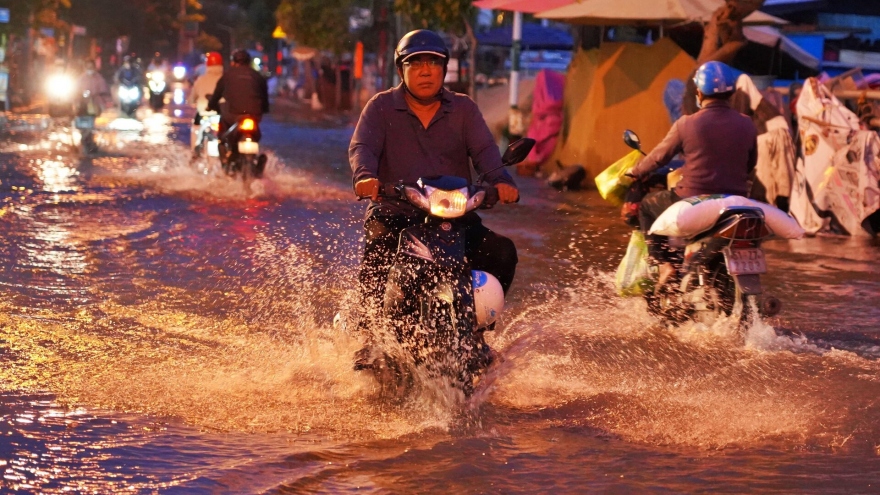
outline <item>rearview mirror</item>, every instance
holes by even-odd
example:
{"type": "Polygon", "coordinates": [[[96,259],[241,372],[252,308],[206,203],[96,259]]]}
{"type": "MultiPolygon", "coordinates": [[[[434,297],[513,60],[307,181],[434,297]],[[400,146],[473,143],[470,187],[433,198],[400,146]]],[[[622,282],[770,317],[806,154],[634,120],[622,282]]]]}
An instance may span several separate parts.
{"type": "Polygon", "coordinates": [[[626,145],[633,149],[641,151],[640,139],[636,133],[631,130],[627,129],[623,135],[623,139],[626,145]]]}
{"type": "Polygon", "coordinates": [[[527,138],[522,138],[509,145],[502,157],[502,162],[504,166],[516,164],[524,160],[528,155],[536,143],[535,139],[527,138]]]}

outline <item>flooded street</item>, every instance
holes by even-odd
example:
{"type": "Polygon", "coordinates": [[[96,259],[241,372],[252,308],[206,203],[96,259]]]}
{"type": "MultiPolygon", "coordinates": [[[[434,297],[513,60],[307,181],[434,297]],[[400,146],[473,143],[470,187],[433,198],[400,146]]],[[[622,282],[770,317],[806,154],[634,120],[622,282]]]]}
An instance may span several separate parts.
{"type": "Polygon", "coordinates": [[[720,322],[711,328],[666,328],[647,314],[643,300],[617,298],[613,286],[614,271],[625,249],[630,231],[595,191],[558,193],[536,179],[519,178],[523,201],[482,213],[487,225],[517,242],[520,262],[502,322],[488,340],[505,358],[462,412],[438,391],[427,391],[396,407],[379,402],[372,378],[352,370],[352,356],[363,342],[332,324],[334,314],[351,310],[362,243],[360,222],[366,205],[353,198],[346,152],[352,127],[317,128],[266,120],[261,146],[271,153],[265,178],[246,186],[188,158],[189,116],[144,115],[143,124],[122,120],[99,121],[102,152],[83,159],[70,145],[67,129],[43,129],[39,118],[13,123],[0,140],[0,493],[155,493],[877,493],[880,482],[880,249],[877,239],[824,237],[766,242],[769,271],[764,285],[783,302],[782,314],[749,327],[745,345],[737,342],[732,322],[720,322]]]}

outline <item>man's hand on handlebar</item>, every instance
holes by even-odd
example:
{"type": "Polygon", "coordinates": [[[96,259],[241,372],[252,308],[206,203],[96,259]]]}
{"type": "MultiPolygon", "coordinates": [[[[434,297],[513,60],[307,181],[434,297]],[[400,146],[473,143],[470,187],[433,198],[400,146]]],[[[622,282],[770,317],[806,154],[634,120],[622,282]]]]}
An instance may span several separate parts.
{"type": "Polygon", "coordinates": [[[508,184],[504,183],[500,183],[495,185],[496,189],[497,188],[499,200],[502,203],[513,203],[519,201],[519,193],[517,188],[508,184]]]}
{"type": "Polygon", "coordinates": [[[355,185],[355,192],[358,198],[370,198],[373,202],[378,201],[380,186],[379,180],[375,178],[369,178],[358,181],[355,185]]]}

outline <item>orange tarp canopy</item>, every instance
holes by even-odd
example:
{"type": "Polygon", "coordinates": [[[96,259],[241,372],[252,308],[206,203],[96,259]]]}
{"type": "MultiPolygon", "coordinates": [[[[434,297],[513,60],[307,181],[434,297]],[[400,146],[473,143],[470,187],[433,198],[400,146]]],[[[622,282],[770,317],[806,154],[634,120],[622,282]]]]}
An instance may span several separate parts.
{"type": "Polygon", "coordinates": [[[615,161],[631,150],[623,143],[622,136],[625,129],[631,129],[639,134],[644,149],[648,151],[661,141],[672,125],[663,102],[663,93],[668,81],[674,78],[685,80],[695,67],[695,61],[667,37],[650,46],[632,43],[604,43],[600,48],[576,52],[567,74],[564,95],[564,120],[558,145],[552,157],[544,164],[545,172],[551,172],[557,169],[557,161],[564,166],[575,164],[584,165],[590,180],[615,161]]]}

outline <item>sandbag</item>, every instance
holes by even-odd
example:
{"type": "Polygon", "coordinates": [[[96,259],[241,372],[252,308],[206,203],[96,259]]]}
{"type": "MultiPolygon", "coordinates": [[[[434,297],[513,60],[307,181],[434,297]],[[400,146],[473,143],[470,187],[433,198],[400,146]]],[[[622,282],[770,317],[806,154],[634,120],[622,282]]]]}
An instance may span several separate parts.
{"type": "Polygon", "coordinates": [[[804,230],[795,219],[776,207],[740,196],[732,195],[702,195],[684,199],[675,203],[662,213],[652,225],[649,233],[668,236],[690,238],[712,227],[718,219],[724,209],[736,206],[746,206],[760,208],[764,213],[766,225],[772,233],[780,237],[791,239],[798,239],[804,236],[804,230]]]}
{"type": "Polygon", "coordinates": [[[618,160],[595,177],[595,182],[598,190],[601,197],[615,206],[619,206],[623,204],[626,193],[634,179],[625,175],[628,172],[638,164],[641,154],[638,150],[633,150],[622,158],[618,160]]]}
{"type": "Polygon", "coordinates": [[[581,183],[586,176],[586,172],[583,166],[579,165],[570,165],[559,170],[551,174],[547,181],[548,185],[559,190],[576,190],[580,188],[581,183]]]}
{"type": "Polygon", "coordinates": [[[625,254],[618,267],[615,278],[615,284],[618,294],[622,296],[637,296],[642,294],[651,286],[648,265],[648,248],[643,233],[636,229],[632,234],[625,254]]]}

